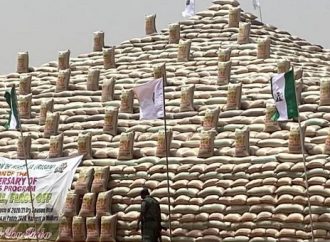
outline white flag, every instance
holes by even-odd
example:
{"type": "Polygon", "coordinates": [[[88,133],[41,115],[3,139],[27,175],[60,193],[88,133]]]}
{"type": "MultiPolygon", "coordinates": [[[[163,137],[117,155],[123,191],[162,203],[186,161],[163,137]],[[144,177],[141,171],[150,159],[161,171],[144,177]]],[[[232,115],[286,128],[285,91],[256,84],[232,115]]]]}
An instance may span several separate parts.
{"type": "Polygon", "coordinates": [[[253,6],[255,10],[258,8],[260,8],[260,1],[258,0],[253,0],[253,6]]]}
{"type": "Polygon", "coordinates": [[[164,101],[163,82],[163,78],[159,78],[161,79],[156,79],[140,85],[133,88],[133,90],[139,102],[140,106],[140,119],[152,119],[163,118],[164,116],[164,101]]]}
{"type": "Polygon", "coordinates": [[[186,0],[185,9],[182,13],[182,16],[185,17],[190,17],[194,15],[195,13],[195,0],[186,0]]]}

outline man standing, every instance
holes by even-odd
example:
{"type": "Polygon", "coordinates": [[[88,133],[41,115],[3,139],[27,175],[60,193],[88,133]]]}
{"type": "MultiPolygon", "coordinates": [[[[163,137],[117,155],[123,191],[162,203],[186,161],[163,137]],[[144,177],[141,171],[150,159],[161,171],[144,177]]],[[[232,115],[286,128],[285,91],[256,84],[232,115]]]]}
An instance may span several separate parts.
{"type": "Polygon", "coordinates": [[[137,230],[138,229],[141,221],[142,242],[161,242],[161,228],[162,230],[161,221],[161,213],[159,204],[157,200],[151,196],[150,196],[149,192],[147,188],[143,188],[140,194],[142,199],[143,199],[141,205],[141,211],[137,226],[137,230]]]}

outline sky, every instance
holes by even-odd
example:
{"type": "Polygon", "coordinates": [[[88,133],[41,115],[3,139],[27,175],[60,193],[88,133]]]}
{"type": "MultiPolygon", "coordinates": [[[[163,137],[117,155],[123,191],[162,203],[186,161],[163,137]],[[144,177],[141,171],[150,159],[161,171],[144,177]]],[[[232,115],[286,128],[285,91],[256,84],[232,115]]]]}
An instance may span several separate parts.
{"type": "MultiPolygon", "coordinates": [[[[105,45],[117,45],[126,40],[144,36],[144,23],[146,15],[156,14],[156,26],[158,31],[168,28],[169,24],[178,22],[184,19],[181,14],[186,0],[64,0],[35,0],[31,1],[15,0],[1,0],[2,12],[0,19],[1,42],[0,47],[0,74],[6,74],[16,71],[17,52],[24,51],[29,51],[30,66],[39,66],[50,61],[57,60],[58,52],[62,50],[70,49],[72,57],[92,51],[93,41],[93,32],[101,30],[105,32],[105,45]]],[[[330,0],[260,0],[263,22],[273,25],[292,34],[305,39],[314,44],[318,44],[330,49],[330,37],[327,25],[330,21],[330,0]]],[[[253,9],[252,0],[240,0],[242,9],[258,16],[259,12],[253,9]]],[[[205,10],[212,4],[212,0],[196,0],[196,12],[205,10]]]]}

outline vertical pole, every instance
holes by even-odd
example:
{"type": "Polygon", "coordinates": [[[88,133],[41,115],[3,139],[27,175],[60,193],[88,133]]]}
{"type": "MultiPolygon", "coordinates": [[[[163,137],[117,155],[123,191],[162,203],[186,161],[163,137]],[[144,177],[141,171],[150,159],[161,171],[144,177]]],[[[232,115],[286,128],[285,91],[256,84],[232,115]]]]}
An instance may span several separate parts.
{"type": "MultiPolygon", "coordinates": [[[[311,229],[312,242],[314,242],[315,241],[314,230],[312,215],[312,211],[311,206],[309,189],[308,178],[307,174],[306,161],[304,145],[304,139],[301,125],[300,114],[297,95],[296,94],[296,99],[298,115],[298,120],[300,136],[301,150],[301,151],[303,158],[304,174],[306,190],[307,200],[308,200],[309,214],[311,229]]],[[[295,95],[296,93],[296,85],[295,87],[295,95]]],[[[292,70],[294,70],[294,67],[292,67],[292,70]]]]}
{"type": "MultiPolygon", "coordinates": [[[[33,219],[33,221],[36,233],[36,238],[37,242],[39,242],[39,238],[38,231],[35,214],[35,210],[33,202],[33,197],[31,189],[31,185],[29,172],[27,160],[25,148],[24,143],[22,146],[24,157],[25,164],[27,177],[29,191],[31,204],[33,219]]],[[[23,137],[23,133],[21,123],[20,114],[18,110],[17,114],[18,118],[18,122],[20,133],[20,134],[22,141],[24,140],[23,137]]],[[[13,86],[16,95],[16,88],[15,83],[13,86]]],[[[15,102],[16,107],[18,107],[17,99],[15,99],[16,104],[15,102]]]]}
{"type": "Polygon", "coordinates": [[[261,6],[260,3],[258,9],[259,7],[259,14],[261,22],[263,22],[262,15],[261,6]]]}
{"type": "Polygon", "coordinates": [[[198,0],[192,0],[194,1],[193,5],[194,3],[193,7],[194,11],[193,15],[194,14],[195,16],[196,12],[196,1],[198,0]]]}
{"type": "Polygon", "coordinates": [[[253,6],[255,11],[258,7],[259,11],[259,15],[261,22],[263,22],[262,17],[261,5],[259,0],[253,0],[253,6]]]}
{"type": "Polygon", "coordinates": [[[309,216],[310,220],[311,230],[312,242],[314,242],[315,241],[314,230],[312,215],[312,211],[311,206],[309,189],[307,172],[306,163],[305,153],[304,146],[304,141],[301,124],[299,112],[299,106],[298,108],[298,121],[300,133],[301,152],[302,152],[304,167],[304,174],[306,189],[306,193],[308,201],[309,212],[309,216]]]}
{"type": "Polygon", "coordinates": [[[171,217],[171,204],[170,195],[169,170],[168,151],[168,141],[167,126],[166,119],[165,100],[165,81],[163,77],[163,110],[164,120],[165,138],[165,157],[166,161],[167,179],[167,183],[168,197],[168,201],[169,223],[169,227],[170,241],[172,241],[172,236],[171,217]]]}

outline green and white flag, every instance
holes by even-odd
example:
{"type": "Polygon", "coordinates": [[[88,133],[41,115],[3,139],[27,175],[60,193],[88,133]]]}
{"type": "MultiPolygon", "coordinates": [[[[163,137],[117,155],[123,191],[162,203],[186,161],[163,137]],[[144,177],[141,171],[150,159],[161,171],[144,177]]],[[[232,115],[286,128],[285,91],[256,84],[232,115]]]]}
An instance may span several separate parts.
{"type": "Polygon", "coordinates": [[[298,117],[298,109],[296,97],[296,91],[294,75],[293,70],[291,71],[274,75],[271,80],[271,88],[272,94],[275,104],[277,111],[272,118],[275,121],[283,121],[297,117],[298,117]]]}
{"type": "Polygon", "coordinates": [[[12,87],[11,90],[6,90],[4,96],[10,108],[10,112],[8,121],[5,125],[5,128],[8,129],[18,129],[19,127],[19,123],[17,107],[17,99],[16,94],[15,87],[12,87]]]}

